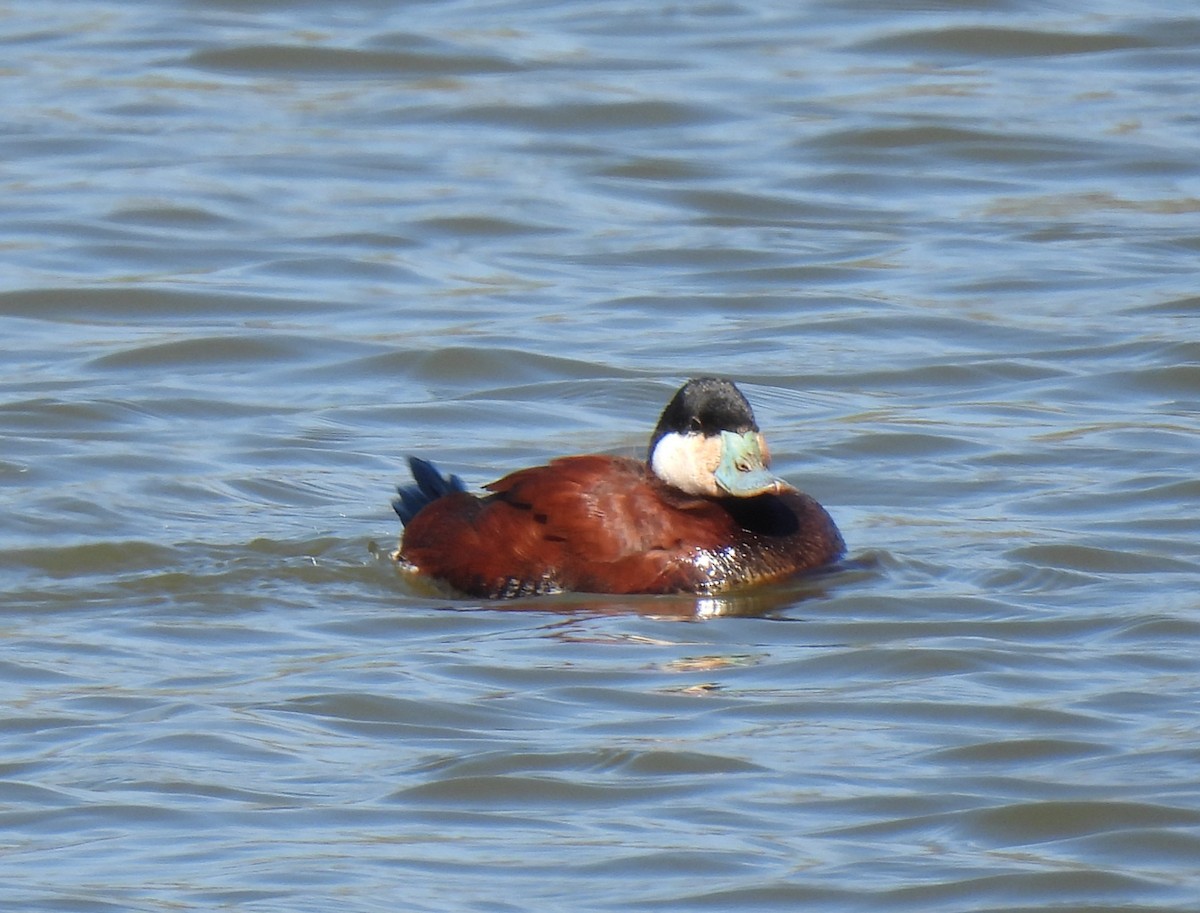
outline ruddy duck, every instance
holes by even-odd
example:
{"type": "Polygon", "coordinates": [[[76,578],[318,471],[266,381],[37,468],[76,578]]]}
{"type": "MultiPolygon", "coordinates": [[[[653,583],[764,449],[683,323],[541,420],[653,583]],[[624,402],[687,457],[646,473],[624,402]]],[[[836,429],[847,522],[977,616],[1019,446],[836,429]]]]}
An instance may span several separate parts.
{"type": "Polygon", "coordinates": [[[445,477],[427,460],[408,458],[415,484],[399,488],[393,505],[405,527],[396,559],[401,565],[473,597],[502,598],[573,591],[612,594],[723,593],[736,588],[778,580],[836,561],[844,552],[844,542],[831,517],[817,501],[768,473],[769,454],[748,401],[732,382],[712,377],[689,379],[666,406],[651,437],[647,461],[599,455],[557,458],[547,465],[517,471],[485,486],[489,494],[472,496],[457,475],[445,477]]]}

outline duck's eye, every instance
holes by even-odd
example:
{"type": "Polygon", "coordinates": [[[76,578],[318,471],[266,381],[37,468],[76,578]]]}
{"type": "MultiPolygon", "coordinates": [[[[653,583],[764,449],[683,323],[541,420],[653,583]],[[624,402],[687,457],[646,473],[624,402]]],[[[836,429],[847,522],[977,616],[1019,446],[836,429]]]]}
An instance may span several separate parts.
{"type": "Polygon", "coordinates": [[[690,419],[689,426],[690,430],[694,432],[702,432],[702,425],[701,420],[697,417],[693,417],[690,419]]]}

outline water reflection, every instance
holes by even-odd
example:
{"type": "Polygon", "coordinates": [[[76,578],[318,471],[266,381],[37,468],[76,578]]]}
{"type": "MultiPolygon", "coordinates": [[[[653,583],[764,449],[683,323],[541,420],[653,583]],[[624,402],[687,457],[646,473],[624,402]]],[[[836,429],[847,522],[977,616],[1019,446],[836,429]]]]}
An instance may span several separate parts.
{"type": "MultiPolygon", "coordinates": [[[[826,598],[838,585],[847,585],[873,575],[874,557],[867,556],[789,581],[716,596],[674,595],[622,595],[571,593],[476,602],[402,564],[395,565],[396,577],[408,598],[420,600],[436,599],[435,605],[450,609],[513,612],[539,612],[562,615],[637,615],[649,618],[692,620],[723,617],[794,617],[806,601],[826,598]]],[[[382,553],[377,550],[373,552],[377,561],[393,561],[394,553],[382,553]]]]}

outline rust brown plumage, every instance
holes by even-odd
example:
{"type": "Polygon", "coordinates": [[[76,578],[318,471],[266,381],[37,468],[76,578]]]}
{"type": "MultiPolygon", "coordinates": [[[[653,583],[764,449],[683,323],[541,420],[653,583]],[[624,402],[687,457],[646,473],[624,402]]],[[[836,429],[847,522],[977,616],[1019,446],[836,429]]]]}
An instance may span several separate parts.
{"type": "MultiPolygon", "coordinates": [[[[518,471],[486,486],[487,494],[477,497],[465,491],[456,478],[442,479],[428,463],[413,460],[414,476],[425,481],[426,495],[404,489],[397,510],[407,523],[397,560],[465,594],[493,598],[571,591],[606,593],[715,593],[783,578],[837,560],[845,548],[831,517],[814,499],[774,479],[761,493],[715,496],[689,493],[661,478],[652,469],[654,447],[662,437],[666,411],[652,442],[650,462],[598,455],[558,458],[546,465],[518,471]]],[[[747,428],[741,435],[758,435],[746,403],[747,428]]],[[[737,472],[751,473],[763,467],[739,465],[737,472]]]]}

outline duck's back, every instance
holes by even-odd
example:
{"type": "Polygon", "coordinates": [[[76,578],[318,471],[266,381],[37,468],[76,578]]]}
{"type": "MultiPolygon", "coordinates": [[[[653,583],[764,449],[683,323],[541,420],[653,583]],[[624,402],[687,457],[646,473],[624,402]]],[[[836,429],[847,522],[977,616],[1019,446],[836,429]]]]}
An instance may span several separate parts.
{"type": "Polygon", "coordinates": [[[745,499],[715,500],[688,496],[660,481],[641,461],[596,455],[558,459],[545,466],[519,471],[487,486],[491,494],[478,498],[460,490],[445,494],[419,511],[406,526],[399,557],[422,572],[468,594],[492,598],[569,591],[617,593],[712,593],[781,578],[835,560],[843,551],[842,540],[827,513],[813,499],[796,492],[745,499]]]}

